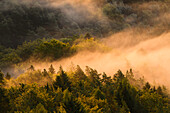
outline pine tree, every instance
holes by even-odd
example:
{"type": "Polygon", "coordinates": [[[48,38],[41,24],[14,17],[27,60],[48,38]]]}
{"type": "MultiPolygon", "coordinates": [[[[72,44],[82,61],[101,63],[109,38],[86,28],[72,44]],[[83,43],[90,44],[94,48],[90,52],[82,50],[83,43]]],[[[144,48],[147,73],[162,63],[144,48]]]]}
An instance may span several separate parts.
{"type": "Polygon", "coordinates": [[[74,77],[75,77],[81,80],[85,80],[87,77],[83,71],[78,64],[74,75],[74,77]]]}
{"type": "Polygon", "coordinates": [[[71,89],[70,90],[71,87],[70,86],[71,82],[69,80],[67,75],[63,70],[61,66],[60,67],[58,72],[59,76],[56,77],[56,81],[54,83],[54,87],[56,88],[61,87],[63,91],[64,90],[68,88],[70,91],[71,89]]]}
{"type": "Polygon", "coordinates": [[[143,88],[145,90],[149,90],[151,86],[150,85],[148,81],[143,88]]]}
{"type": "Polygon", "coordinates": [[[8,80],[12,79],[11,78],[11,76],[7,71],[6,77],[4,77],[8,80]]]}
{"type": "Polygon", "coordinates": [[[159,86],[158,85],[157,92],[159,95],[163,95],[163,92],[161,87],[159,86]]]}
{"type": "Polygon", "coordinates": [[[47,71],[46,70],[45,68],[43,72],[42,71],[43,76],[48,76],[49,75],[47,71]]]}
{"type": "Polygon", "coordinates": [[[66,89],[63,93],[64,93],[63,97],[63,101],[64,105],[63,106],[66,112],[68,113],[72,112],[70,113],[84,113],[85,111],[84,107],[82,106],[80,102],[75,99],[75,97],[73,97],[72,93],[68,91],[70,90],[66,89]]]}
{"type": "Polygon", "coordinates": [[[52,63],[49,69],[49,72],[52,74],[56,73],[55,72],[55,68],[54,70],[52,63]]]}
{"type": "Polygon", "coordinates": [[[103,99],[101,100],[105,99],[104,93],[99,89],[96,89],[93,95],[94,95],[95,98],[99,100],[99,99],[103,99]]]}

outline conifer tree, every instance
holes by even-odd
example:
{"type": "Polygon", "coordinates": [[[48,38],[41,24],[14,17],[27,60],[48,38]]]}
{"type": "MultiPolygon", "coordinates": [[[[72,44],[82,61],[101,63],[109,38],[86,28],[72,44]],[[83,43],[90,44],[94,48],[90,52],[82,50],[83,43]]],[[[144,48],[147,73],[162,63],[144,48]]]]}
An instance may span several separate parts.
{"type": "Polygon", "coordinates": [[[158,94],[163,95],[163,92],[161,87],[159,86],[158,85],[157,92],[158,94]]]}
{"type": "Polygon", "coordinates": [[[69,80],[67,75],[63,70],[61,66],[60,67],[58,72],[59,76],[56,77],[56,81],[54,83],[54,87],[56,88],[61,87],[63,91],[64,90],[68,88],[70,91],[71,89],[70,90],[71,87],[70,86],[71,82],[69,80]]]}
{"type": "Polygon", "coordinates": [[[143,88],[145,90],[149,90],[151,86],[150,85],[148,81],[143,88]]]}
{"type": "Polygon", "coordinates": [[[99,100],[99,99],[103,99],[101,100],[105,99],[104,93],[99,89],[96,89],[96,90],[93,95],[94,95],[95,98],[99,100]]]}
{"type": "Polygon", "coordinates": [[[62,93],[64,93],[63,100],[64,105],[63,106],[67,113],[71,112],[72,113],[84,113],[85,111],[84,107],[81,105],[81,103],[76,100],[75,99],[73,96],[71,92],[70,93],[68,89],[67,89],[62,93]]]}
{"type": "Polygon", "coordinates": [[[84,73],[82,69],[81,69],[79,65],[78,64],[75,72],[74,77],[80,79],[81,80],[85,80],[87,77],[84,73]]]}
{"type": "Polygon", "coordinates": [[[55,72],[55,68],[54,70],[52,63],[49,69],[49,72],[52,74],[56,73],[55,72]]]}
{"type": "Polygon", "coordinates": [[[12,79],[11,78],[11,76],[7,71],[6,77],[4,77],[8,80],[12,79]]]}
{"type": "Polygon", "coordinates": [[[45,68],[43,72],[42,71],[43,76],[48,76],[49,75],[47,71],[46,70],[45,68]]]}

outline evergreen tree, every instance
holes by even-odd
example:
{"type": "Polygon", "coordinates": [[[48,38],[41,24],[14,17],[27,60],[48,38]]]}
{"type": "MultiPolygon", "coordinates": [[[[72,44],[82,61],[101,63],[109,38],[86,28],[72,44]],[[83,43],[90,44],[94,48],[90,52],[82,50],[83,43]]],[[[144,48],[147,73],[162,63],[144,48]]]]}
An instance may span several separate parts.
{"type": "Polygon", "coordinates": [[[159,86],[158,85],[157,92],[158,94],[163,95],[163,92],[161,87],[159,86]]]}
{"type": "Polygon", "coordinates": [[[80,80],[85,80],[87,77],[83,71],[80,67],[78,64],[75,72],[74,77],[79,79],[80,80]]]}
{"type": "Polygon", "coordinates": [[[45,77],[49,75],[47,71],[46,70],[45,68],[42,73],[44,75],[42,76],[46,76],[45,77]]]}
{"type": "Polygon", "coordinates": [[[63,106],[67,113],[85,113],[85,109],[84,108],[81,104],[81,103],[76,100],[75,99],[72,94],[72,92],[71,94],[67,88],[63,93],[64,93],[63,100],[64,105],[63,106]]]}
{"type": "Polygon", "coordinates": [[[151,86],[150,85],[148,81],[143,88],[145,90],[149,90],[151,86]]]}
{"type": "Polygon", "coordinates": [[[54,83],[54,87],[56,88],[61,87],[63,91],[64,90],[68,88],[70,90],[71,90],[71,86],[70,88],[71,83],[68,78],[67,74],[63,71],[62,67],[60,66],[58,73],[60,75],[56,77],[56,81],[54,83]]]}
{"type": "Polygon", "coordinates": [[[36,108],[33,109],[29,112],[34,113],[48,113],[48,112],[40,102],[36,107],[36,108]]]}
{"type": "Polygon", "coordinates": [[[7,71],[6,77],[4,77],[8,80],[12,79],[11,78],[11,76],[7,71]]]}
{"type": "Polygon", "coordinates": [[[56,73],[55,72],[55,68],[54,70],[52,63],[49,69],[49,72],[52,74],[56,73]]]}
{"type": "Polygon", "coordinates": [[[101,85],[100,80],[101,82],[100,75],[102,74],[98,74],[97,70],[91,68],[87,66],[86,67],[86,72],[88,76],[89,80],[90,78],[91,83],[92,83],[97,86],[100,86],[101,85]]]}
{"type": "Polygon", "coordinates": [[[0,112],[2,113],[6,113],[10,110],[9,103],[9,99],[6,93],[7,93],[7,90],[1,87],[0,88],[0,112]]]}
{"type": "Polygon", "coordinates": [[[95,98],[99,100],[100,98],[101,100],[105,99],[105,95],[104,94],[100,89],[96,89],[93,95],[95,98]]]}

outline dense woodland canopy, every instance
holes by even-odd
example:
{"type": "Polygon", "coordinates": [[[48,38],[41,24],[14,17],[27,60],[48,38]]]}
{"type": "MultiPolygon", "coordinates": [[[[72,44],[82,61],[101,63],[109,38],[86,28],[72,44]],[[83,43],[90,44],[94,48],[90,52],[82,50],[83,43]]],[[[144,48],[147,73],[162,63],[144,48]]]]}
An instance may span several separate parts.
{"type": "MultiPolygon", "coordinates": [[[[108,35],[122,30],[126,28],[136,26],[138,25],[145,28],[149,27],[153,27],[158,24],[160,24],[161,21],[153,23],[152,19],[156,17],[161,15],[163,12],[167,12],[169,8],[169,0],[162,2],[160,2],[164,0],[156,0],[157,2],[151,2],[149,6],[139,9],[141,5],[145,0],[125,0],[120,1],[112,0],[99,0],[101,1],[94,0],[94,2],[98,2],[94,6],[96,12],[102,12],[102,19],[96,14],[92,14],[87,8],[89,7],[75,7],[70,4],[64,4],[60,7],[52,7],[50,4],[54,2],[49,2],[49,0],[31,0],[28,2],[27,0],[23,1],[19,0],[1,0],[0,3],[0,44],[6,47],[10,47],[15,48],[19,45],[26,41],[34,40],[40,38],[68,38],[68,37],[87,33],[88,32],[94,36],[101,37],[108,36],[108,35]],[[138,4],[134,6],[130,4],[128,4],[132,2],[138,4]],[[74,15],[68,15],[67,13],[70,13],[74,15]]],[[[162,23],[164,27],[169,26],[165,23],[162,23]]],[[[159,32],[166,30],[164,29],[159,29],[159,32]]],[[[146,0],[146,2],[155,0],[146,0]]]]}
{"type": "Polygon", "coordinates": [[[53,0],[23,0],[0,0],[0,113],[14,112],[19,113],[21,112],[26,113],[45,113],[49,112],[56,113],[96,113],[163,113],[169,113],[170,109],[170,100],[167,88],[164,86],[155,86],[148,82],[143,78],[136,78],[131,69],[124,74],[120,69],[117,73],[113,72],[113,75],[108,75],[104,73],[98,73],[98,71],[87,66],[85,71],[78,65],[67,72],[63,70],[62,65],[58,70],[52,65],[47,69],[39,70],[32,65],[26,70],[19,69],[21,75],[15,75],[14,71],[22,67],[22,62],[37,61],[52,61],[72,56],[73,55],[80,51],[95,51],[106,52],[111,49],[103,44],[100,39],[108,36],[112,34],[129,28],[141,28],[139,31],[137,29],[136,32],[141,33],[141,29],[154,29],[147,33],[157,35],[170,30],[170,23],[167,21],[162,21],[160,17],[153,21],[153,18],[168,14],[170,13],[169,6],[170,1],[168,0],[95,0],[91,3],[95,2],[96,12],[100,12],[100,15],[94,14],[88,10],[85,10],[88,6],[76,7],[66,2],[59,7],[57,6],[52,6],[53,0]],[[67,11],[71,11],[74,16],[68,15],[67,11]],[[147,3],[147,5],[139,5],[147,3]],[[9,69],[13,71],[8,72],[9,69]]]}
{"type": "Polygon", "coordinates": [[[112,76],[109,76],[104,73],[102,74],[98,73],[97,70],[91,68],[87,66],[85,72],[78,66],[73,70],[69,72],[65,72],[60,66],[58,73],[51,64],[48,70],[44,69],[43,71],[33,69],[35,68],[32,65],[27,72],[21,75],[15,80],[10,79],[9,75],[4,76],[4,74],[0,71],[1,88],[0,105],[2,113],[11,112],[28,112],[45,113],[49,112],[74,113],[90,113],[88,112],[112,113],[168,113],[170,110],[170,101],[168,97],[166,88],[163,86],[158,86],[158,87],[150,85],[150,83],[146,82],[143,78],[137,79],[134,78],[134,75],[131,69],[124,74],[120,70],[112,76]],[[12,88],[8,86],[12,84],[12,88]]]}

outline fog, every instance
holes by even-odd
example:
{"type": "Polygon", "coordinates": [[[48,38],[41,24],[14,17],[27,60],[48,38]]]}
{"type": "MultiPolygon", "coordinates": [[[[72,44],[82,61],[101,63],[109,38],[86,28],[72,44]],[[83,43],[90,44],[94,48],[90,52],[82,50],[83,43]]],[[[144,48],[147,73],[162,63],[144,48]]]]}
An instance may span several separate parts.
{"type": "MultiPolygon", "coordinates": [[[[69,70],[72,65],[79,65],[84,70],[86,66],[88,66],[97,70],[101,73],[104,72],[110,76],[112,76],[119,69],[123,71],[124,73],[131,68],[132,68],[136,77],[140,77],[144,76],[146,80],[150,82],[155,85],[164,85],[170,88],[170,71],[169,67],[170,63],[170,35],[169,28],[166,26],[170,25],[169,18],[169,12],[165,12],[167,13],[163,13],[157,17],[152,19],[157,26],[153,28],[147,29],[135,27],[136,28],[128,28],[125,30],[112,35],[101,39],[101,42],[111,49],[110,51],[106,52],[100,52],[80,51],[75,55],[71,57],[62,59],[52,62],[31,62],[26,65],[34,65],[36,69],[43,69],[46,68],[47,70],[52,63],[57,71],[60,65],[62,65],[65,71],[69,70]],[[163,31],[163,33],[158,33],[158,31],[163,31]]],[[[67,0],[51,0],[49,5],[44,6],[59,8],[70,18],[78,22],[82,22],[87,20],[85,19],[95,19],[93,18],[103,19],[103,18],[107,20],[107,18],[103,16],[100,10],[100,6],[99,2],[94,2],[91,0],[71,0],[73,1],[67,0]]],[[[145,7],[146,4],[142,6],[145,7]]],[[[27,68],[29,67],[24,67],[27,68]]]]}
{"type": "MultiPolygon", "coordinates": [[[[103,41],[103,43],[108,44],[109,41],[109,47],[113,48],[112,49],[111,51],[102,53],[103,52],[96,52],[82,51],[71,57],[62,59],[57,61],[51,62],[33,63],[33,64],[36,68],[37,69],[43,69],[46,68],[47,70],[52,63],[56,70],[58,70],[59,66],[62,65],[65,71],[67,71],[73,66],[80,65],[80,66],[84,71],[86,66],[88,66],[95,69],[100,73],[105,72],[110,76],[114,75],[119,69],[123,71],[124,73],[131,68],[133,69],[136,78],[137,77],[143,77],[152,84],[157,85],[164,85],[168,87],[169,89],[170,85],[170,82],[169,84],[170,79],[169,75],[170,75],[169,65],[170,61],[170,33],[165,33],[159,36],[149,39],[145,36],[147,40],[141,41],[140,42],[133,45],[132,45],[129,40],[129,44],[127,42],[128,38],[130,40],[133,39],[134,35],[133,36],[129,35],[126,34],[128,33],[122,33],[121,35],[126,35],[126,40],[122,41],[117,40],[117,38],[121,36],[120,35],[120,33],[119,33],[107,38],[103,41]],[[115,48],[115,44],[116,42],[116,46],[115,48]]],[[[135,36],[135,38],[139,38],[142,36],[135,36]]]]}

